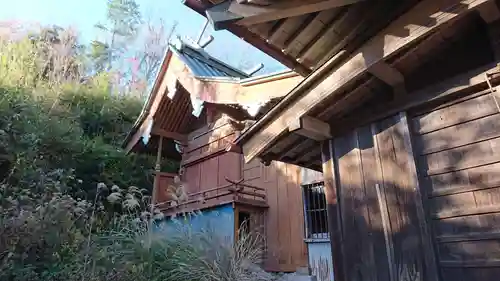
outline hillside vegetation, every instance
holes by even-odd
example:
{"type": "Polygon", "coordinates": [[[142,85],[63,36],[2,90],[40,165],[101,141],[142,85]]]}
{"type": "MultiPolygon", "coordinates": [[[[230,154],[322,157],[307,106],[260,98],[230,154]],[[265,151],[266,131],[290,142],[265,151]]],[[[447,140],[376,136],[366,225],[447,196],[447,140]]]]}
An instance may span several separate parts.
{"type": "MultiPolygon", "coordinates": [[[[0,36],[0,280],[19,281],[196,281],[270,280],[274,277],[254,266],[262,258],[261,239],[258,235],[242,235],[236,246],[221,240],[209,230],[199,233],[185,233],[181,231],[174,237],[166,237],[161,230],[153,232],[157,222],[164,220],[163,214],[149,204],[152,185],[151,171],[154,166],[154,156],[127,154],[121,149],[121,144],[140,113],[149,82],[156,72],[161,55],[150,53],[139,61],[147,62],[143,68],[140,64],[138,73],[123,70],[119,65],[127,51],[124,47],[134,35],[141,21],[134,1],[111,0],[108,4],[112,23],[98,25],[112,35],[113,41],[95,41],[88,46],[80,45],[77,36],[68,30],[57,27],[42,28],[23,33],[19,36],[0,36]]],[[[177,168],[177,163],[163,161],[164,170],[174,172],[177,168]]]]}

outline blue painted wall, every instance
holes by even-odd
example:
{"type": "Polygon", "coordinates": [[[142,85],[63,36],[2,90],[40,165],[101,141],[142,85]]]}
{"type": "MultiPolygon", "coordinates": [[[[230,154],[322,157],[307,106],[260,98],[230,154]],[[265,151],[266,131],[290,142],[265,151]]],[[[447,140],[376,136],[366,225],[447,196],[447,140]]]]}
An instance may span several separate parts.
{"type": "Polygon", "coordinates": [[[314,242],[308,242],[309,265],[312,271],[312,275],[316,276],[318,281],[334,281],[333,268],[332,254],[331,249],[331,245],[329,240],[319,240],[314,242]]]}
{"type": "Polygon", "coordinates": [[[234,242],[234,237],[235,227],[234,222],[235,216],[232,204],[228,204],[213,208],[179,216],[173,219],[168,219],[159,224],[157,228],[157,231],[163,232],[170,237],[177,235],[186,235],[186,233],[192,233],[207,232],[212,233],[225,240],[228,242],[234,242]]]}

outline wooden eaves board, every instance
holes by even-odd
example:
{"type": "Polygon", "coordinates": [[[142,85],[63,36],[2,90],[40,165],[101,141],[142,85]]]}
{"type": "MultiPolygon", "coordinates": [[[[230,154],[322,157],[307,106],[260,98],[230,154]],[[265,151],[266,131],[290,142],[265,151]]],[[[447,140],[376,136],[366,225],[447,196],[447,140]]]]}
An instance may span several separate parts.
{"type": "MultiPolygon", "coordinates": [[[[301,94],[302,88],[300,84],[295,93],[298,97],[291,105],[282,107],[278,106],[268,114],[269,117],[264,116],[262,128],[255,131],[250,128],[249,133],[256,134],[243,141],[242,149],[247,163],[261,154],[265,150],[270,147],[277,138],[287,132],[288,125],[296,119],[306,114],[312,109],[326,99],[336,94],[346,84],[366,72],[377,63],[382,62],[402,49],[415,43],[424,36],[440,26],[479,7],[490,0],[424,0],[392,23],[363,46],[344,64],[329,73],[322,80],[311,87],[306,94],[301,94]]],[[[303,84],[307,85],[311,82],[306,79],[303,84]]]]}

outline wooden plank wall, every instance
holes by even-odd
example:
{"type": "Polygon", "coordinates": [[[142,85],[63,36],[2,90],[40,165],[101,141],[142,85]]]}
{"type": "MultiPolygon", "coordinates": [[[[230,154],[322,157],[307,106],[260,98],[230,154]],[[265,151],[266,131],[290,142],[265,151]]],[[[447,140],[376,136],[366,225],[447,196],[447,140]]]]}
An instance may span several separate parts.
{"type": "MultiPolygon", "coordinates": [[[[282,272],[294,272],[299,267],[307,267],[307,250],[304,240],[304,225],[300,171],[300,167],[279,162],[274,162],[267,168],[257,160],[246,165],[242,155],[225,151],[227,144],[235,138],[234,130],[228,123],[221,122],[212,127],[206,126],[190,134],[190,140],[183,156],[183,165],[184,171],[183,180],[186,184],[188,193],[194,193],[226,185],[226,177],[235,181],[244,178],[245,184],[266,188],[267,202],[269,206],[266,213],[265,228],[267,243],[267,256],[265,264],[265,268],[271,271],[282,272]]],[[[207,196],[216,195],[217,191],[207,193],[207,196]]],[[[228,198],[220,198],[224,200],[228,198]]]]}
{"type": "Polygon", "coordinates": [[[158,175],[159,183],[158,187],[156,190],[156,200],[155,204],[161,204],[171,200],[171,197],[168,192],[168,188],[174,181],[175,174],[169,173],[160,172],[158,175]]]}
{"type": "MultiPolygon", "coordinates": [[[[226,177],[231,180],[237,181],[242,178],[241,167],[241,157],[239,154],[225,151],[227,144],[235,138],[235,134],[230,125],[224,122],[213,127],[206,126],[190,134],[188,146],[184,152],[182,164],[184,171],[183,179],[186,183],[188,193],[193,193],[220,187],[228,184],[226,177]]],[[[207,196],[216,195],[217,191],[207,194],[207,196]]]]}
{"type": "Polygon", "coordinates": [[[332,247],[341,247],[343,276],[335,276],[340,280],[358,281],[365,280],[390,281],[423,280],[436,280],[432,270],[433,265],[425,262],[432,259],[430,245],[422,239],[422,233],[425,233],[425,221],[421,207],[417,180],[405,117],[398,115],[367,126],[358,128],[343,136],[338,137],[331,141],[334,166],[334,176],[340,209],[340,225],[334,225],[341,230],[340,245],[332,245],[332,247]]]}
{"type": "Polygon", "coordinates": [[[308,263],[307,258],[307,249],[304,240],[304,218],[303,211],[300,172],[301,168],[297,166],[274,161],[267,167],[262,164],[258,161],[253,161],[243,166],[243,173],[246,183],[266,188],[268,208],[266,216],[267,250],[267,257],[265,263],[265,269],[270,271],[283,272],[294,272],[300,267],[307,267],[308,263]]]}
{"type": "Polygon", "coordinates": [[[426,197],[425,201],[429,219],[432,223],[433,237],[437,251],[437,256],[443,281],[454,281],[477,280],[487,281],[498,280],[500,272],[500,124],[499,93],[498,88],[492,93],[488,90],[442,104],[432,106],[415,113],[412,122],[419,174],[426,197]]]}

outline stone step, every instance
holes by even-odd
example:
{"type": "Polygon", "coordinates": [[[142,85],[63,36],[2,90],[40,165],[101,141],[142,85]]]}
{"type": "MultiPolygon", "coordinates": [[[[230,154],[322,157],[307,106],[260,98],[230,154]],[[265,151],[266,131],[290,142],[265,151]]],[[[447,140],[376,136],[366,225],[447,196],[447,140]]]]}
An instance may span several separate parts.
{"type": "Polygon", "coordinates": [[[317,281],[316,276],[302,275],[294,273],[293,273],[291,274],[286,274],[279,279],[277,280],[280,281],[317,281]]]}

